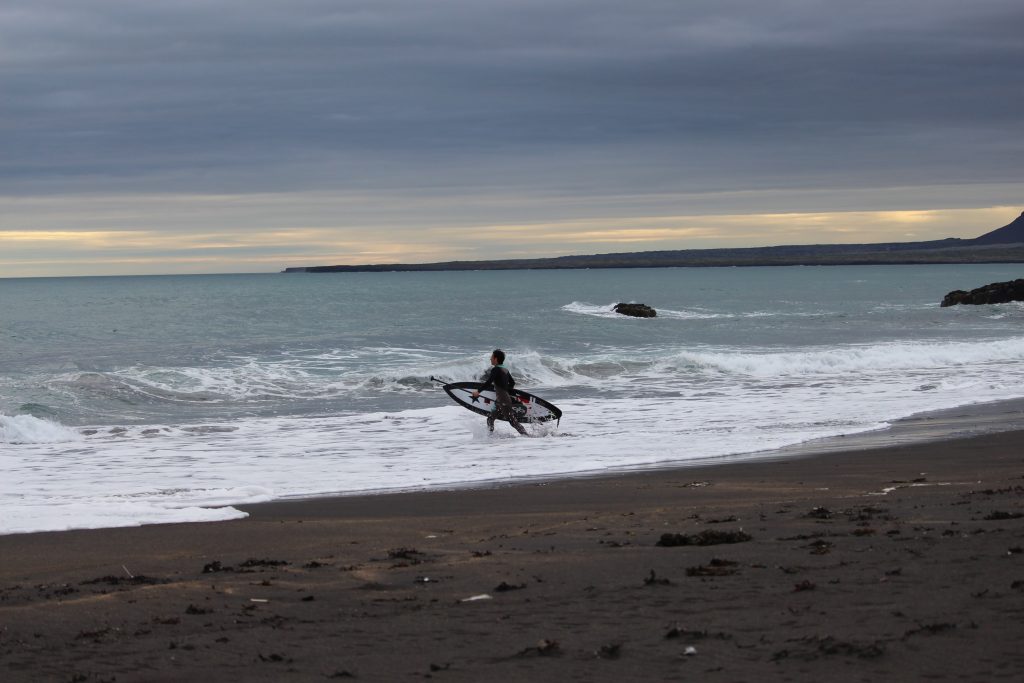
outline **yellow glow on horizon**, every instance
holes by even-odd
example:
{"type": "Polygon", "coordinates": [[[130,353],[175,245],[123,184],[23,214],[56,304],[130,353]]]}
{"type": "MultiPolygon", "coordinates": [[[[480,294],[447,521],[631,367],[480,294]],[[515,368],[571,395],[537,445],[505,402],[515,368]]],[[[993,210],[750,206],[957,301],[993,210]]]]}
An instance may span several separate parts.
{"type": "Polygon", "coordinates": [[[686,197],[657,196],[660,204],[645,205],[644,197],[624,197],[604,208],[619,215],[602,214],[583,198],[539,199],[521,211],[511,197],[411,197],[385,205],[371,197],[333,196],[328,193],[272,193],[249,196],[222,195],[202,197],[175,195],[119,198],[73,197],[14,199],[0,197],[0,277],[46,274],[129,274],[133,272],[191,272],[203,266],[210,272],[277,270],[290,266],[350,264],[355,265],[550,257],[601,252],[754,247],[801,244],[868,243],[974,237],[1004,225],[1020,215],[1020,208],[1009,206],[935,210],[735,212],[685,212],[686,197]],[[475,202],[472,211],[459,213],[452,208],[475,202]]]}
{"type": "Polygon", "coordinates": [[[52,230],[29,231],[25,230],[0,230],[0,243],[5,241],[16,242],[72,242],[100,244],[117,239],[131,239],[148,234],[144,231],[86,231],[52,230]]]}

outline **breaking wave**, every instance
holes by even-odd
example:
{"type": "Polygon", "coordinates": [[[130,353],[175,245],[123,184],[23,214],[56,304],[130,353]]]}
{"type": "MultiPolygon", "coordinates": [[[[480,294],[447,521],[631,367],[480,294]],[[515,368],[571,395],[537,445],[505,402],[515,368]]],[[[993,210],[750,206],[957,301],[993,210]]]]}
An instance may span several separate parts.
{"type": "Polygon", "coordinates": [[[756,377],[798,376],[926,370],[1022,361],[1024,357],[1024,337],[990,342],[912,342],[877,344],[795,352],[791,351],[754,353],[744,352],[680,352],[675,358],[681,365],[713,371],[756,377]]]}
{"type": "Polygon", "coordinates": [[[78,432],[53,421],[28,415],[9,416],[0,414],[0,443],[13,444],[35,444],[68,442],[80,440],[81,436],[78,432]]]}

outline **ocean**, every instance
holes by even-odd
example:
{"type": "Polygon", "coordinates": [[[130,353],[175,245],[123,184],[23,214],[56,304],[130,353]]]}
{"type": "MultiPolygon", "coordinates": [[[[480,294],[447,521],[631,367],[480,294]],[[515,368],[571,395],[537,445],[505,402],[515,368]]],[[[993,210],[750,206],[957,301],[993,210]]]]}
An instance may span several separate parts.
{"type": "Polygon", "coordinates": [[[239,518],[237,505],[288,498],[463,486],[745,458],[778,457],[778,449],[822,439],[883,429],[899,418],[963,406],[1024,397],[1024,304],[939,308],[944,293],[1021,276],[1016,265],[883,266],[296,274],[0,279],[0,534],[239,518]],[[480,379],[496,346],[504,349],[519,387],[555,403],[565,412],[561,422],[530,426],[534,438],[521,438],[504,422],[490,435],[482,418],[454,404],[430,377],[459,381],[480,379]],[[611,311],[619,301],[648,303],[659,311],[655,319],[629,319],[611,311]]]}

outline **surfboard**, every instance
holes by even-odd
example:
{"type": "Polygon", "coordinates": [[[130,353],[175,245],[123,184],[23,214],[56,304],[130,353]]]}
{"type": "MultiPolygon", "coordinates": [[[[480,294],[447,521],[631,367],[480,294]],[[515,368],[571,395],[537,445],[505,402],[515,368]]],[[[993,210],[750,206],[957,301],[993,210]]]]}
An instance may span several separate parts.
{"type": "MultiPolygon", "coordinates": [[[[513,400],[513,412],[520,423],[538,423],[553,420],[560,420],[563,412],[551,403],[532,394],[518,390],[514,390],[509,394],[513,400]]],[[[457,382],[444,384],[443,389],[458,404],[480,415],[491,416],[496,408],[496,396],[493,390],[482,391],[476,399],[471,395],[484,384],[479,382],[457,382]]],[[[494,416],[498,419],[504,420],[505,418],[494,416]]]]}

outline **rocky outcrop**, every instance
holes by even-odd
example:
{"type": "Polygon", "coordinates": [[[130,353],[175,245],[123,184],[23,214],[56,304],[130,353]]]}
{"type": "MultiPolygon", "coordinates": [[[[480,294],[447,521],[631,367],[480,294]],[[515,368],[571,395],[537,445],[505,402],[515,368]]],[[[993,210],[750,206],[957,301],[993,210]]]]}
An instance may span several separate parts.
{"type": "Polygon", "coordinates": [[[657,316],[656,311],[651,307],[644,304],[628,303],[619,303],[614,306],[614,311],[620,314],[635,317],[652,318],[657,316]]]}
{"type": "Polygon", "coordinates": [[[971,305],[1005,303],[1015,301],[1024,301],[1024,278],[1006,282],[994,283],[969,291],[955,290],[947,294],[941,304],[941,308],[960,304],[973,304],[971,305]]]}

